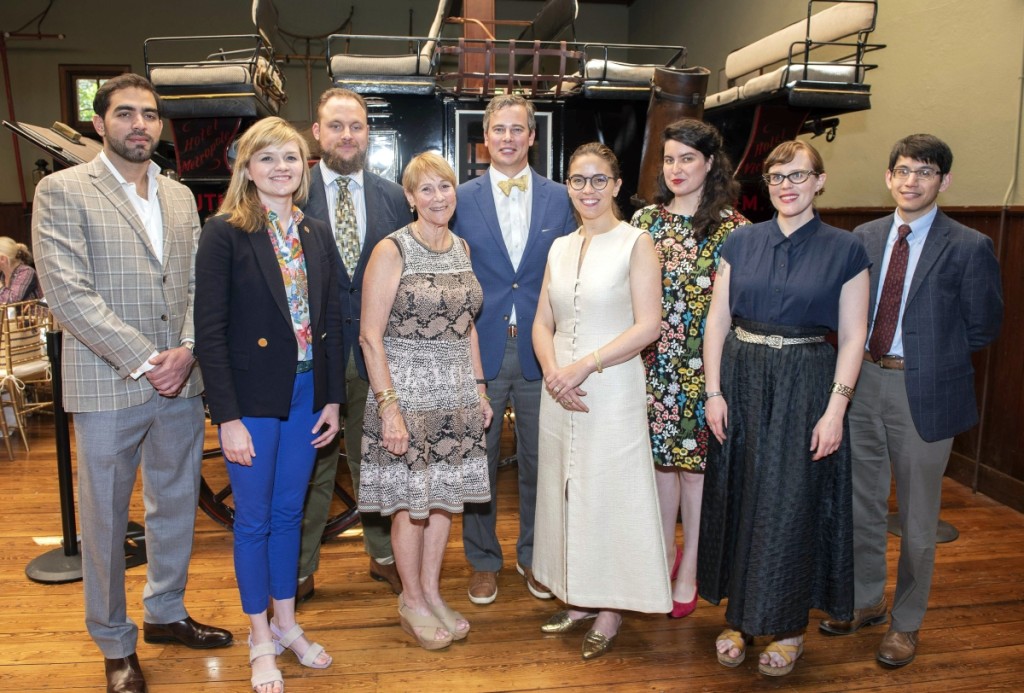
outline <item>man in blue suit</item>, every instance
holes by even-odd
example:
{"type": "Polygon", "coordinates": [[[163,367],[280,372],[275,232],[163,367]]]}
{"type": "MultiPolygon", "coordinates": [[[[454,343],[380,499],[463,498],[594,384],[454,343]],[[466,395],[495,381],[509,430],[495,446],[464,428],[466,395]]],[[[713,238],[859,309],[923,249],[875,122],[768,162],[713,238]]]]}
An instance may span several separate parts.
{"type": "Polygon", "coordinates": [[[943,479],[955,435],[973,427],[978,420],[971,353],[993,342],[1001,326],[1003,305],[999,267],[989,238],[948,218],[936,205],[937,196],[948,188],[953,155],[946,144],[934,136],[918,134],[901,139],[892,150],[885,179],[898,208],[894,214],[858,227],[854,233],[862,239],[871,260],[871,321],[867,349],[849,415],[853,462],[854,510],[855,611],[853,621],[822,620],[820,628],[827,633],[846,635],[864,626],[886,623],[886,517],[891,477],[895,473],[902,536],[891,626],[882,640],[876,657],[881,663],[898,668],[913,661],[931,586],[943,479]]]}
{"type": "MultiPolygon", "coordinates": [[[[343,307],[343,338],[345,355],[347,407],[344,424],[345,449],[355,491],[358,495],[363,415],[369,384],[359,342],[362,279],[367,262],[376,242],[413,220],[402,187],[365,169],[369,139],[366,103],[360,95],[346,89],[332,88],[321,94],[312,133],[320,144],[322,158],[312,171],[309,198],[303,213],[330,223],[344,260],[339,282],[343,307]],[[353,217],[358,235],[358,246],[347,247],[343,237],[346,211],[353,217]],[[344,182],[348,191],[340,189],[344,182]]],[[[300,557],[297,602],[313,597],[315,572],[319,565],[320,542],[329,513],[337,469],[338,451],[337,446],[328,446],[318,457],[305,506],[300,557]]],[[[395,566],[390,537],[390,522],[378,514],[362,514],[364,545],[370,557],[369,572],[371,579],[388,582],[394,592],[401,593],[402,585],[395,566]]]]}
{"type": "Polygon", "coordinates": [[[518,95],[496,96],[486,107],[483,119],[484,138],[491,162],[487,173],[460,186],[453,231],[469,243],[474,271],[484,291],[483,307],[476,324],[488,394],[497,419],[486,433],[492,498],[489,503],[467,505],[463,517],[464,550],[474,570],[469,587],[469,598],[475,604],[489,604],[497,597],[497,575],[504,563],[496,532],[496,482],[501,436],[501,414],[510,402],[515,412],[519,485],[520,524],[517,545],[517,568],[535,598],[552,599],[550,591],[533,578],[532,563],[537,474],[537,440],[542,374],[532,346],[532,327],[549,249],[554,239],[577,228],[565,187],[544,178],[529,166],[528,155],[537,133],[533,104],[518,95]]]}

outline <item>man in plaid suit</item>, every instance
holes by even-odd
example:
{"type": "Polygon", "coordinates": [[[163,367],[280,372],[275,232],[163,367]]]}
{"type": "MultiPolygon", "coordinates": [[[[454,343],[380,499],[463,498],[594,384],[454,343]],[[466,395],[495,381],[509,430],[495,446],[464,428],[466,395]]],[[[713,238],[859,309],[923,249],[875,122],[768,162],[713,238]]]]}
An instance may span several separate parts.
{"type": "Polygon", "coordinates": [[[134,481],[141,462],[144,485],[148,571],[143,597],[145,641],[203,648],[229,645],[233,636],[227,631],[200,624],[190,619],[183,602],[191,551],[199,486],[204,428],[201,378],[192,356],[193,258],[200,228],[193,195],[187,188],[162,176],[150,158],[162,130],[159,99],[152,85],[139,75],[127,74],[105,81],[95,96],[93,124],[105,143],[102,153],[91,162],[46,176],[36,189],[32,226],[38,273],[53,312],[63,327],[63,404],[74,416],[77,449],[86,626],[104,655],[108,691],[146,691],[146,684],[135,653],[138,629],[126,612],[123,545],[134,481]]]}

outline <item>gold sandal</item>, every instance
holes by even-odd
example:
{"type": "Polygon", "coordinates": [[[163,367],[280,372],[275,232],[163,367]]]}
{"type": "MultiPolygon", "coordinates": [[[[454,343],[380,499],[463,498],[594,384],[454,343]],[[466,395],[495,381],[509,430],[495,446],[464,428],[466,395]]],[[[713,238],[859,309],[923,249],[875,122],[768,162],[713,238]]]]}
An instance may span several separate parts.
{"type": "Polygon", "coordinates": [[[764,655],[774,653],[782,657],[785,664],[780,667],[772,666],[769,659],[769,663],[759,663],[759,672],[765,675],[778,677],[786,675],[791,672],[795,665],[796,660],[803,654],[803,642],[796,644],[789,644],[772,641],[763,651],[764,655]]]}
{"type": "Polygon", "coordinates": [[[727,628],[720,633],[716,640],[716,651],[719,663],[730,668],[739,666],[744,661],[746,653],[746,647],[751,639],[740,631],[727,628]],[[729,641],[733,647],[731,647],[725,652],[718,651],[717,647],[717,643],[724,640],[729,641]],[[728,653],[734,647],[739,650],[739,654],[735,657],[731,657],[728,653]]]}
{"type": "Polygon", "coordinates": [[[430,651],[443,649],[449,646],[453,640],[453,636],[440,619],[435,614],[421,615],[405,605],[402,596],[399,596],[399,611],[401,627],[405,632],[414,637],[422,648],[430,651]],[[439,631],[445,631],[449,633],[448,637],[440,640],[435,638],[439,631]],[[425,637],[417,632],[417,628],[426,629],[425,637]]]}

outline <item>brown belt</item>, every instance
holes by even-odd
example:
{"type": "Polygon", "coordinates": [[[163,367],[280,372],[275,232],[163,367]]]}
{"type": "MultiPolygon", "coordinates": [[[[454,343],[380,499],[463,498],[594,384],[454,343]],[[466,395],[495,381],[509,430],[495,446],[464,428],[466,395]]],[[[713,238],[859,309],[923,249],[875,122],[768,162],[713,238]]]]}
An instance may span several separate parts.
{"type": "Polygon", "coordinates": [[[902,357],[885,355],[881,357],[877,362],[872,358],[869,351],[864,351],[864,361],[877,364],[880,368],[887,369],[904,370],[904,358],[902,357]]]}
{"type": "Polygon", "coordinates": [[[518,332],[517,325],[513,324],[508,326],[508,336],[513,338],[517,338],[518,332]]]}

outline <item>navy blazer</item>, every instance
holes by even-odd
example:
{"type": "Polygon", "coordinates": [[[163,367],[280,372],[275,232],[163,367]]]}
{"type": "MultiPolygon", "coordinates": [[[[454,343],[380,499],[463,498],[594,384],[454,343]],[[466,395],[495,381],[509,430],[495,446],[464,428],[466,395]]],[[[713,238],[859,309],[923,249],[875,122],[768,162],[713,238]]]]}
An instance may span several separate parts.
{"type": "Polygon", "coordinates": [[[484,375],[488,380],[496,377],[500,369],[507,337],[509,320],[514,305],[518,330],[518,356],[525,380],[538,380],[543,376],[532,346],[532,328],[550,247],[554,240],[575,230],[577,226],[565,185],[549,181],[531,169],[532,211],[528,238],[518,270],[514,269],[500,229],[491,185],[490,172],[459,186],[457,193],[458,204],[452,228],[454,233],[467,241],[470,247],[472,266],[484,293],[483,307],[476,322],[484,375]]]}
{"type": "MultiPolygon", "coordinates": [[[[990,238],[951,219],[939,210],[929,231],[910,285],[901,327],[905,362],[905,380],[912,418],[919,436],[929,442],[950,438],[974,426],[978,419],[971,354],[995,340],[1001,326],[1003,310],[1000,270],[990,238]]],[[[863,241],[871,261],[869,327],[873,321],[880,274],[887,237],[893,225],[894,215],[858,226],[853,232],[863,241]]]]}
{"type": "MultiPolygon", "coordinates": [[[[378,242],[389,234],[411,222],[412,215],[402,187],[364,169],[363,174],[366,220],[366,232],[357,266],[353,271],[339,262],[338,284],[344,316],[343,331],[345,364],[352,350],[359,375],[363,380],[368,380],[362,352],[358,342],[361,316],[361,290],[364,272],[373,249],[378,242]]],[[[312,168],[309,197],[303,211],[307,216],[324,221],[331,229],[330,208],[326,196],[321,168],[317,165],[312,168]]]]}
{"type": "MultiPolygon", "coordinates": [[[[209,218],[202,231],[196,256],[195,353],[205,379],[206,399],[213,423],[217,424],[244,416],[286,418],[290,411],[297,359],[296,340],[279,263],[268,232],[248,233],[228,224],[224,216],[209,218]]],[[[322,409],[326,403],[345,403],[345,387],[342,342],[342,311],[336,284],[341,260],[329,226],[308,217],[299,225],[299,235],[305,257],[313,352],[314,412],[322,409]]]]}

